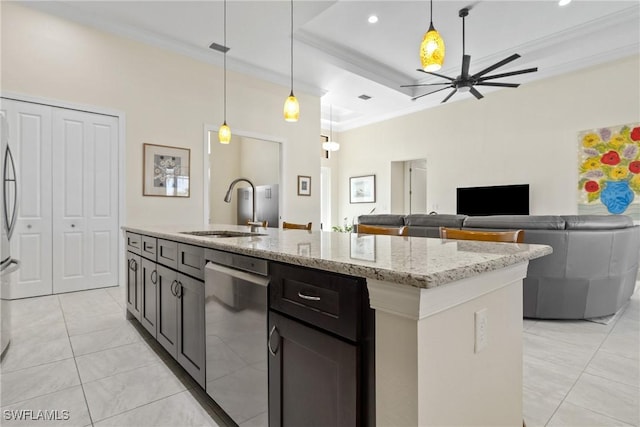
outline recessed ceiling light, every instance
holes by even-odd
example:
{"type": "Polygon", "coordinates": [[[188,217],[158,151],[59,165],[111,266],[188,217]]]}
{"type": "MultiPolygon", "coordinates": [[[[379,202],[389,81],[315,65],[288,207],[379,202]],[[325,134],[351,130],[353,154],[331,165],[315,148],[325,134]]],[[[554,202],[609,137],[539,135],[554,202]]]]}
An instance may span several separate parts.
{"type": "Polygon", "coordinates": [[[559,6],[563,6],[567,5],[572,1],[570,0],[559,0],[558,4],[559,6]]]}
{"type": "Polygon", "coordinates": [[[374,24],[378,22],[378,17],[376,15],[372,15],[368,17],[368,22],[372,24],[374,24]]]}

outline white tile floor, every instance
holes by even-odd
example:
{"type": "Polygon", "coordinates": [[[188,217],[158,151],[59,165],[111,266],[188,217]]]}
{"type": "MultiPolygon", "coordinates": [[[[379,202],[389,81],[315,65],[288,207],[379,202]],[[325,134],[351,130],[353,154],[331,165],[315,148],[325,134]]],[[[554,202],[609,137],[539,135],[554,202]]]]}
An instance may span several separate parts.
{"type": "MultiPolygon", "coordinates": [[[[13,338],[11,346],[0,369],[0,425],[122,426],[215,426],[224,423],[199,387],[152,341],[124,316],[124,295],[120,287],[12,301],[13,338]],[[8,411],[22,409],[68,411],[69,419],[62,421],[17,421],[7,419],[8,411]]],[[[524,321],[524,416],[528,426],[640,426],[640,390],[640,292],[636,292],[630,303],[619,317],[607,325],[583,321],[524,321]]]]}

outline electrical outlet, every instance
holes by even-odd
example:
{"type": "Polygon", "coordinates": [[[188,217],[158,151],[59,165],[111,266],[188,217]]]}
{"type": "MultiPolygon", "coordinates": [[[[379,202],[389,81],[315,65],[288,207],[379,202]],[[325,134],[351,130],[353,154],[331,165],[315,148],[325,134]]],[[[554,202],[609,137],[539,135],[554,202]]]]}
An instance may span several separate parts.
{"type": "Polygon", "coordinates": [[[486,347],[488,343],[488,329],[487,310],[488,309],[484,308],[474,313],[475,327],[475,334],[474,349],[475,353],[478,353],[486,347]]]}

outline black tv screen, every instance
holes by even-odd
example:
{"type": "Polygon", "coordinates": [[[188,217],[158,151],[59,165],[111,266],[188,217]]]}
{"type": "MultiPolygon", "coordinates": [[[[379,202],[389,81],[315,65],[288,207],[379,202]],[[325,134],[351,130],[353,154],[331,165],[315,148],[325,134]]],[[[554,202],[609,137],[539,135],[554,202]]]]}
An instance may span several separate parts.
{"type": "Polygon", "coordinates": [[[476,187],[457,188],[457,214],[473,216],[492,215],[529,215],[529,184],[521,184],[519,185],[508,185],[498,186],[476,187]]]}

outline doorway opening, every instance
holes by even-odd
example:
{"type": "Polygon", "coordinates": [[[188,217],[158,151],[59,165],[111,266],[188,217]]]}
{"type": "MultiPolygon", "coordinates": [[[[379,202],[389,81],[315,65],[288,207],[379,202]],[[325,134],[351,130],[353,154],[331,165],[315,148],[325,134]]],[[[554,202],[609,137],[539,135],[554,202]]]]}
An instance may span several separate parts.
{"type": "Polygon", "coordinates": [[[414,159],[405,161],[391,161],[391,212],[401,214],[418,214],[427,213],[427,164],[426,159],[414,159]]]}

